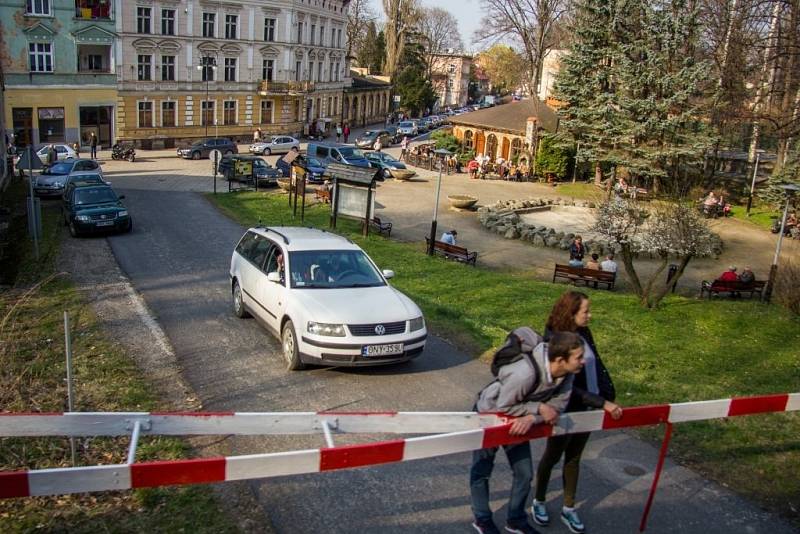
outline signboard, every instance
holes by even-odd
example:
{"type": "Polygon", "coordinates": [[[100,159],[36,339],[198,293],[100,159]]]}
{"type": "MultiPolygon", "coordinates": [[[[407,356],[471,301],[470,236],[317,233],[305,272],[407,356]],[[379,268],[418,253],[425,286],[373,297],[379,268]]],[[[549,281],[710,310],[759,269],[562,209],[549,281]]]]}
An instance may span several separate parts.
{"type": "MultiPolygon", "coordinates": [[[[364,218],[365,208],[367,201],[368,189],[363,187],[355,187],[341,183],[338,188],[339,197],[337,207],[338,213],[341,215],[351,216],[359,219],[364,218]]],[[[374,215],[374,201],[376,194],[371,195],[371,204],[369,207],[369,218],[371,219],[374,215]]]]}
{"type": "Polygon", "coordinates": [[[395,103],[399,103],[401,100],[401,95],[394,95],[393,100],[395,103]]]}
{"type": "Polygon", "coordinates": [[[253,171],[253,162],[246,160],[236,160],[236,169],[235,171],[236,175],[240,175],[251,176],[253,171]]]}
{"type": "Polygon", "coordinates": [[[49,120],[64,119],[64,108],[38,108],[38,115],[40,120],[49,120]]]}

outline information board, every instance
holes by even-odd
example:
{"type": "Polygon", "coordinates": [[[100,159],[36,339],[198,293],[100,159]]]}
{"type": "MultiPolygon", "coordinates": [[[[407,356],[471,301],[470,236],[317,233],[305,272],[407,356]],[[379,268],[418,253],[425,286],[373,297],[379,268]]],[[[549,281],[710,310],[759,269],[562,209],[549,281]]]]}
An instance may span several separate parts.
{"type": "MultiPolygon", "coordinates": [[[[339,214],[363,219],[365,215],[368,192],[368,188],[362,188],[354,187],[344,184],[340,184],[338,188],[339,197],[337,208],[339,214]]],[[[369,208],[369,218],[372,219],[374,212],[374,204],[375,194],[371,195],[371,202],[369,208]]]]}

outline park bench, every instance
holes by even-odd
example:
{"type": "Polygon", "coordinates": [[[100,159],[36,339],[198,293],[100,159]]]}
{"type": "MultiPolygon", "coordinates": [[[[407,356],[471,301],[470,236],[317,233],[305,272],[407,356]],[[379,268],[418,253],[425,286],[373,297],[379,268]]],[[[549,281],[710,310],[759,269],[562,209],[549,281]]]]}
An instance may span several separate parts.
{"type": "MultiPolygon", "coordinates": [[[[478,252],[474,251],[470,252],[464,247],[456,245],[452,245],[436,240],[434,242],[434,254],[440,255],[448,259],[452,259],[457,261],[475,266],[478,252]]],[[[430,248],[430,238],[426,236],[426,246],[430,248]]]]}
{"type": "Polygon", "coordinates": [[[315,189],[315,199],[320,202],[329,203],[331,202],[331,194],[330,190],[324,189],[315,189]]]}
{"type": "Polygon", "coordinates": [[[610,290],[614,288],[616,276],[616,272],[611,272],[599,270],[574,267],[562,264],[556,264],[554,269],[553,282],[558,278],[564,278],[569,280],[574,283],[580,282],[584,282],[586,286],[592,285],[592,287],[597,288],[599,284],[605,284],[606,288],[610,290]]]}
{"type": "Polygon", "coordinates": [[[387,237],[390,237],[392,226],[392,222],[382,222],[379,217],[373,217],[370,222],[370,226],[378,232],[378,233],[387,237]]]}
{"type": "Polygon", "coordinates": [[[727,293],[731,296],[739,296],[744,293],[748,293],[751,299],[756,292],[761,298],[766,282],[757,280],[750,282],[714,280],[712,283],[704,280],[701,284],[701,299],[707,291],[709,300],[714,295],[719,295],[723,293],[727,293]]]}

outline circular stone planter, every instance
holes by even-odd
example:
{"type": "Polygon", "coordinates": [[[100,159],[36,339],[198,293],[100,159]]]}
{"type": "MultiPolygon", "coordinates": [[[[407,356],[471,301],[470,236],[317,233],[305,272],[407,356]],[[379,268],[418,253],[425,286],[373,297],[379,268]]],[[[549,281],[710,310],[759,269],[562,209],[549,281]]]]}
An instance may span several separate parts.
{"type": "Polygon", "coordinates": [[[290,178],[281,178],[277,179],[277,181],[279,188],[285,191],[289,191],[291,188],[291,182],[290,178]]]}
{"type": "Polygon", "coordinates": [[[471,209],[477,202],[479,200],[475,197],[467,195],[449,195],[448,199],[452,207],[459,209],[471,209]]]}

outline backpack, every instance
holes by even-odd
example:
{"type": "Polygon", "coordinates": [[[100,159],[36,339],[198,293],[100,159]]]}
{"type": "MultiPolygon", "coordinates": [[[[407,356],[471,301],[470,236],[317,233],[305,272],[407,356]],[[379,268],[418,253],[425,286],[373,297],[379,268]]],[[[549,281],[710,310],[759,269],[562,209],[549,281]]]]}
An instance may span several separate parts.
{"type": "Polygon", "coordinates": [[[525,357],[529,358],[537,370],[537,381],[538,383],[540,372],[539,367],[533,358],[533,349],[544,341],[541,335],[528,327],[520,327],[513,330],[507,335],[505,343],[493,355],[490,368],[493,376],[497,377],[501,367],[515,362],[525,357]]]}

